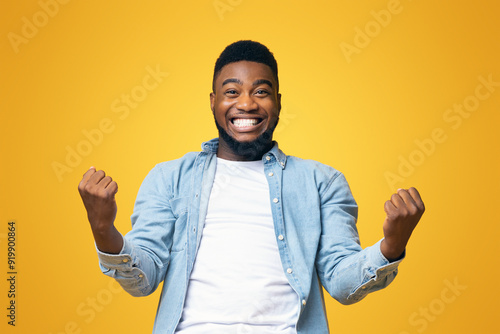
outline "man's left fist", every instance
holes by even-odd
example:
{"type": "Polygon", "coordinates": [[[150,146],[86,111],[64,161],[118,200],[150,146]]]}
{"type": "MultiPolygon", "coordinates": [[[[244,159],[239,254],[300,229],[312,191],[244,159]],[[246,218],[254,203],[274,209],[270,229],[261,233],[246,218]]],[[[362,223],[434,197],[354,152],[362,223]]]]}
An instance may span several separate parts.
{"type": "Polygon", "coordinates": [[[383,225],[384,239],[381,244],[381,251],[386,258],[391,261],[395,260],[402,256],[409,239],[413,231],[425,210],[425,207],[418,191],[412,187],[407,190],[403,189],[398,189],[397,193],[393,194],[390,200],[385,203],[384,209],[387,215],[383,225]]]}

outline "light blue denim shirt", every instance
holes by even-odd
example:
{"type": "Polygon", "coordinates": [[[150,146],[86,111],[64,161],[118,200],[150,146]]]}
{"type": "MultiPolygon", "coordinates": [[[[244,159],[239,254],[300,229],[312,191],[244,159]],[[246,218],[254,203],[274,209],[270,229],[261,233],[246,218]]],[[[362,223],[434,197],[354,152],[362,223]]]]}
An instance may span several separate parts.
{"type": "MultiPolygon", "coordinates": [[[[296,327],[297,333],[328,334],[328,325],[324,307],[322,286],[334,298],[343,304],[351,304],[359,301],[369,293],[384,288],[395,278],[400,260],[390,263],[380,252],[380,241],[371,247],[361,248],[356,226],[357,206],[343,174],[332,168],[318,162],[285,155],[275,142],[274,147],[263,156],[264,168],[269,185],[269,199],[271,203],[275,234],[283,270],[291,286],[297,294],[300,311],[296,327]]],[[[132,218],[132,230],[124,236],[123,250],[117,255],[106,254],[98,251],[101,269],[107,275],[116,279],[127,292],[134,296],[144,296],[152,293],[162,281],[163,287],[153,330],[154,334],[173,333],[181,317],[188,283],[202,234],[210,194],[215,174],[218,140],[214,139],[202,145],[202,152],[192,152],[179,159],[161,163],[154,167],[144,180],[138,193],[132,218]]]]}

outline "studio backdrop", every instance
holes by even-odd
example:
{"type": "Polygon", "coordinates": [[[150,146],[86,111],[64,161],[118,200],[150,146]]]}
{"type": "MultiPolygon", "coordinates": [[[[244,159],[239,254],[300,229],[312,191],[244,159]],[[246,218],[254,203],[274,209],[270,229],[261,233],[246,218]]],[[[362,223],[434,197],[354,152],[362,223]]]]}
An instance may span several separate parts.
{"type": "Polygon", "coordinates": [[[325,294],[326,308],[332,333],[370,333],[385,334],[500,333],[497,315],[500,290],[495,287],[500,249],[499,175],[500,103],[500,5],[493,1],[468,1],[392,0],[356,2],[349,1],[221,0],[173,1],[122,1],[28,0],[2,3],[0,13],[0,154],[0,332],[57,334],[98,333],[150,333],[152,328],[160,291],[143,298],[133,298],[100,271],[90,228],[76,186],[90,165],[104,170],[118,182],[116,227],[124,234],[131,229],[130,217],[139,186],[150,169],[160,162],[178,158],[189,151],[199,151],[202,142],[218,136],[209,104],[214,63],[224,46],[241,39],[252,39],[267,45],[278,61],[282,110],[275,137],[285,154],[321,161],[343,172],[359,205],[358,227],[363,248],[376,243],[383,235],[384,203],[397,188],[417,187],[428,209],[413,234],[396,280],[386,289],[373,294],[355,305],[343,306],[325,294]]]}

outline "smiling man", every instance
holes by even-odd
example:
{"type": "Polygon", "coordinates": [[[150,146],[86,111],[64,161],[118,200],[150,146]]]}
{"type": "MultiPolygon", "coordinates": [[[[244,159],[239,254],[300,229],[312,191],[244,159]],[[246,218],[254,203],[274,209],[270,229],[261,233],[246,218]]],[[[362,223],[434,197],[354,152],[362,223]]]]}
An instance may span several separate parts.
{"type": "Polygon", "coordinates": [[[277,63],[272,53],[262,44],[251,41],[240,41],[227,46],[216,62],[210,104],[220,136],[202,144],[202,152],[192,152],[179,159],[158,164],[146,177],[139,191],[132,217],[132,230],[123,237],[115,227],[117,184],[110,177],[92,167],[84,175],[79,187],[94,237],[102,271],[115,279],[133,296],[149,295],[163,282],[162,296],[158,308],[153,333],[308,333],[329,333],[323,300],[323,288],[334,298],[345,305],[358,302],[369,293],[386,287],[395,277],[411,234],[424,211],[424,205],[416,188],[400,189],[385,204],[386,218],[383,224],[383,238],[372,246],[361,249],[356,226],[357,206],[343,174],[333,168],[311,160],[305,160],[284,154],[272,138],[273,132],[278,123],[281,106],[277,63]]]}

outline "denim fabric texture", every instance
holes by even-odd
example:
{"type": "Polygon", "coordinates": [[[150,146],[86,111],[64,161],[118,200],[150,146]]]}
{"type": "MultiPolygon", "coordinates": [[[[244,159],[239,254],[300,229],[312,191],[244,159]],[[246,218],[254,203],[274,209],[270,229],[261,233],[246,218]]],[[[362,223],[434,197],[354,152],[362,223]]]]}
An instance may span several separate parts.
{"type": "MultiPolygon", "coordinates": [[[[283,269],[291,286],[297,294],[300,312],[296,325],[297,333],[321,334],[329,332],[324,306],[322,286],[334,298],[342,304],[351,304],[359,301],[370,293],[386,287],[396,276],[400,260],[390,263],[380,251],[380,241],[362,250],[356,226],[357,206],[344,175],[333,168],[312,160],[306,160],[284,154],[275,142],[274,147],[262,157],[266,177],[269,183],[269,198],[271,205],[276,239],[283,269]]],[[[153,330],[154,334],[174,333],[181,316],[189,279],[202,233],[210,195],[215,174],[218,138],[202,144],[202,151],[189,153],[179,159],[158,164],[151,170],[140,187],[132,216],[132,230],[124,236],[124,245],[120,253],[115,255],[98,252],[101,270],[107,275],[116,279],[127,292],[134,296],[143,296],[153,293],[163,281],[161,296],[153,330]]]]}

